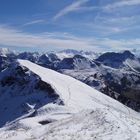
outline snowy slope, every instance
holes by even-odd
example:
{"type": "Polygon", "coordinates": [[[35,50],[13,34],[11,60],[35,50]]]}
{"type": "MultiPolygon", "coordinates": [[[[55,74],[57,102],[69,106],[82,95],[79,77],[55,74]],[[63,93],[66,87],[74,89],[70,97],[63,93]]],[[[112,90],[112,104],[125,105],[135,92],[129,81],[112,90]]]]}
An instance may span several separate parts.
{"type": "Polygon", "coordinates": [[[125,106],[118,102],[105,95],[94,89],[75,79],[69,76],[64,75],[49,69],[44,68],[40,66],[25,60],[19,60],[19,63],[24,66],[28,68],[34,73],[40,76],[42,80],[50,84],[56,91],[60,96],[61,98],[68,107],[72,107],[72,108],[80,110],[83,109],[92,109],[94,105],[95,109],[97,107],[111,106],[112,108],[116,108],[116,110],[120,110],[123,112],[127,113],[128,111],[125,106]]]}
{"type": "Polygon", "coordinates": [[[133,71],[139,74],[140,72],[139,73],[140,69],[140,62],[136,59],[134,60],[128,59],[123,63],[127,66],[133,71]]]}
{"type": "Polygon", "coordinates": [[[19,139],[36,139],[43,140],[41,139],[52,140],[63,140],[61,139],[71,140],[75,139],[80,140],[86,140],[101,139],[99,140],[108,139],[116,139],[114,140],[123,139],[121,140],[130,139],[140,139],[140,125],[139,127],[140,121],[140,115],[134,111],[128,108],[122,104],[88,86],[81,82],[73,78],[59,73],[49,69],[44,68],[26,60],[18,60],[19,63],[40,77],[42,81],[43,81],[51,85],[55,91],[60,97],[60,99],[64,101],[64,105],[52,104],[53,103],[47,104],[37,110],[37,115],[30,117],[23,117],[17,121],[6,126],[0,130],[0,139],[18,140],[19,139]]]}

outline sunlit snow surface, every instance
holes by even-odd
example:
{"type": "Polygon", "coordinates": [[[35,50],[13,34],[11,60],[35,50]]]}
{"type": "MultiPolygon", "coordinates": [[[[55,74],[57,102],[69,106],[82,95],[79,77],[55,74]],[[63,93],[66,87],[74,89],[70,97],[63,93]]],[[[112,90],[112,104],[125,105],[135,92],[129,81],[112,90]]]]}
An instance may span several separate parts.
{"type": "MultiPolygon", "coordinates": [[[[113,99],[99,92],[79,81],[73,78],[59,73],[54,71],[37,65],[26,60],[17,60],[21,65],[27,68],[34,73],[41,77],[42,80],[48,83],[52,86],[63,101],[65,105],[59,105],[50,103],[42,107],[37,110],[37,115],[33,117],[28,117],[28,113],[25,117],[24,116],[18,119],[14,122],[9,124],[0,130],[0,139],[4,140],[5,139],[13,140],[26,139],[33,139],[44,140],[42,139],[51,140],[92,140],[96,139],[103,140],[116,140],[120,139],[123,140],[140,139],[140,116],[139,114],[113,99]]],[[[34,110],[32,105],[28,105],[32,108],[30,112],[31,114],[34,110]]]]}

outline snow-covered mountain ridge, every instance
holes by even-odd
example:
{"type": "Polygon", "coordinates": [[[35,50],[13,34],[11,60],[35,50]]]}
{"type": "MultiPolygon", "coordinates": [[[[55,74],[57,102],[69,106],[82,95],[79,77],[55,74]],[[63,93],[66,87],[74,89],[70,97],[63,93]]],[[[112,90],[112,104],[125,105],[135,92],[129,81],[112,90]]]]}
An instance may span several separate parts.
{"type": "Polygon", "coordinates": [[[135,110],[140,111],[140,97],[139,93],[140,89],[140,58],[136,55],[130,52],[131,51],[113,52],[109,52],[101,54],[92,52],[81,51],[71,50],[65,50],[58,52],[49,52],[41,54],[37,53],[38,52],[33,53],[29,52],[19,53],[15,53],[7,49],[2,49],[0,54],[4,54],[5,55],[0,55],[0,71],[2,71],[8,67],[9,67],[11,63],[15,62],[18,59],[25,59],[31,61],[44,67],[52,69],[71,76],[83,82],[92,87],[93,87],[107,95],[111,96],[113,98],[134,109],[135,110]]]}
{"type": "Polygon", "coordinates": [[[18,60],[19,63],[23,66],[29,69],[34,73],[40,76],[42,80],[50,84],[53,88],[54,89],[56,89],[56,92],[59,93],[60,98],[63,100],[65,104],[69,107],[75,108],[80,110],[86,108],[86,109],[90,109],[93,108],[93,104],[95,107],[95,104],[94,97],[97,102],[97,104],[100,103],[104,105],[108,105],[111,106],[117,110],[117,108],[122,108],[122,112],[123,111],[126,110],[127,113],[128,111],[125,106],[123,106],[122,104],[114,100],[113,101],[117,103],[118,106],[115,105],[109,102],[109,100],[113,100],[111,98],[90,87],[79,81],[69,76],[61,74],[55,71],[48,69],[44,68],[29,61],[23,60],[18,60]],[[76,94],[74,93],[76,90],[76,94]],[[77,104],[76,106],[73,104],[77,104]],[[122,106],[125,107],[123,109],[122,106]],[[121,106],[121,107],[117,107],[120,106],[121,106]],[[81,98],[78,98],[79,97],[81,98]]]}
{"type": "MultiPolygon", "coordinates": [[[[102,139],[120,139],[124,140],[129,139],[140,139],[140,129],[139,122],[140,114],[136,112],[115,100],[105,95],[83,83],[73,78],[66,75],[61,74],[55,71],[45,68],[26,60],[18,60],[17,65],[21,67],[25,70],[24,73],[28,75],[29,71],[33,77],[36,76],[42,81],[51,86],[51,87],[57,96],[56,97],[64,103],[53,102],[57,98],[52,98],[46,104],[38,105],[37,101],[31,102],[28,100],[23,101],[28,105],[29,111],[19,116],[4,127],[0,129],[0,139],[7,139],[11,140],[22,139],[35,139],[40,140],[44,139],[49,140],[61,139],[71,140],[75,139],[79,140],[83,139],[85,140],[102,139]]],[[[23,95],[19,97],[24,99],[30,95],[28,93],[27,96],[23,95]]],[[[46,94],[46,98],[43,98],[47,101],[50,97],[46,94]]],[[[8,95],[8,89],[12,85],[6,86],[7,93],[8,95]]],[[[48,87],[44,93],[48,93],[48,87]]],[[[38,90],[37,95],[41,95],[38,90]]],[[[10,102],[12,98],[6,101],[10,102]]],[[[21,71],[18,73],[23,74],[21,71]]],[[[32,96],[36,93],[33,93],[32,96]]],[[[28,85],[24,85],[25,87],[28,85]]]]}

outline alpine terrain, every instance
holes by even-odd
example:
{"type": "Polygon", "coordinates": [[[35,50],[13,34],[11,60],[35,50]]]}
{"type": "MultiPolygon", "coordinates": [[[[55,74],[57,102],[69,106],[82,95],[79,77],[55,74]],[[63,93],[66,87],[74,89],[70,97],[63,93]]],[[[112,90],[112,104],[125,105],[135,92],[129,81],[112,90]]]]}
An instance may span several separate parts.
{"type": "MultiPolygon", "coordinates": [[[[0,128],[0,139],[5,140],[33,139],[42,140],[60,140],[64,139],[69,140],[91,140],[98,139],[96,140],[111,139],[134,140],[140,138],[140,114],[108,96],[81,82],[69,76],[59,73],[55,71],[38,65],[28,60],[19,59],[14,61],[7,67],[1,71],[0,76],[0,128]]],[[[122,65],[129,64],[132,61],[127,61],[122,65]]],[[[101,65],[104,69],[110,66],[103,66],[101,65]]],[[[92,61],[88,61],[88,67],[91,62],[92,61]]],[[[88,60],[85,57],[84,62],[88,60]]],[[[117,70],[112,68],[112,71],[117,70]]]]}

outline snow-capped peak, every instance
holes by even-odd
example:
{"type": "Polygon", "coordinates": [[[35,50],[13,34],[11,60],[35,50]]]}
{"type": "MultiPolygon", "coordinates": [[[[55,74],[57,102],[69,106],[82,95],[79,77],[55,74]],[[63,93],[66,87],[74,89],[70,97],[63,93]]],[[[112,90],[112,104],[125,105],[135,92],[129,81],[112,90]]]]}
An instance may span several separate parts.
{"type": "Polygon", "coordinates": [[[8,54],[14,53],[16,52],[9,50],[11,49],[5,48],[0,48],[0,55],[6,56],[8,54]]]}

